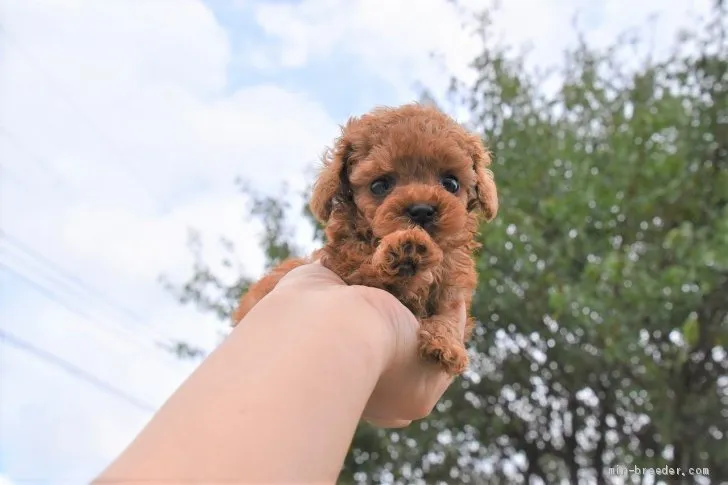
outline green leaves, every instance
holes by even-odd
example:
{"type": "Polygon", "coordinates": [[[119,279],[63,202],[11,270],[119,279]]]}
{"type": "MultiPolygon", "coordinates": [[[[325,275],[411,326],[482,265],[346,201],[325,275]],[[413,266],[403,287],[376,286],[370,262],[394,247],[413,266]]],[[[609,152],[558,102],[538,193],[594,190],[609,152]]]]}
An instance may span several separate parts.
{"type": "MultiPolygon", "coordinates": [[[[490,60],[471,94],[476,118],[481,120],[485,139],[494,147],[495,169],[505,207],[499,218],[504,224],[484,230],[481,276],[474,312],[483,322],[485,333],[476,334],[475,349],[496,362],[496,370],[481,376],[476,393],[481,396],[511,388],[512,400],[531,409],[529,417],[501,416],[502,400],[489,401],[482,411],[493,419],[478,428],[481,446],[495,446],[494,456],[514,448],[540,463],[555,456],[564,468],[543,470],[530,461],[526,479],[536,475],[547,482],[559,482],[577,472],[602,473],[607,451],[645,467],[659,462],[659,455],[678,441],[689,440],[691,460],[701,450],[722,450],[706,430],[712,424],[725,431],[725,422],[696,419],[695,399],[700,399],[702,411],[718,415],[727,408],[716,377],[728,369],[727,361],[708,349],[723,338],[726,326],[714,327],[720,313],[728,308],[728,296],[717,306],[706,307],[706,295],[715,289],[726,251],[725,201],[728,197],[728,170],[715,171],[713,163],[702,161],[728,138],[711,102],[725,104],[728,83],[719,83],[715,71],[728,50],[711,49],[711,56],[697,55],[711,77],[692,67],[694,57],[683,52],[663,63],[646,63],[635,72],[626,72],[616,60],[621,46],[598,52],[581,45],[568,55],[563,84],[555,93],[555,103],[524,87],[535,85],[513,60],[493,61],[504,52],[494,49],[482,57],[490,60]],[[558,437],[564,422],[574,419],[574,413],[583,417],[578,431],[596,436],[588,443],[573,443],[558,437]],[[587,391],[597,396],[595,402],[579,396],[573,412],[564,411],[562,402],[587,391]],[[517,298],[512,290],[498,291],[499,286],[525,288],[525,299],[517,298]],[[538,111],[544,106],[559,106],[546,117],[538,111]],[[639,425],[621,426],[637,416],[646,421],[639,425]],[[608,443],[601,429],[609,429],[613,436],[608,443]],[[508,117],[500,115],[500,106],[507,106],[508,117]],[[533,439],[544,437],[535,452],[533,439]],[[684,422],[676,432],[675,419],[684,422]],[[507,90],[497,83],[507,80],[507,90]]],[[[710,451],[702,459],[717,466],[710,451]]],[[[684,38],[688,43],[704,32],[684,38]]],[[[724,42],[714,35],[712,46],[724,42]]]]}
{"type": "Polygon", "coordinates": [[[687,318],[682,325],[682,335],[684,339],[686,344],[690,347],[694,347],[698,342],[698,317],[696,312],[691,312],[687,318]]]}

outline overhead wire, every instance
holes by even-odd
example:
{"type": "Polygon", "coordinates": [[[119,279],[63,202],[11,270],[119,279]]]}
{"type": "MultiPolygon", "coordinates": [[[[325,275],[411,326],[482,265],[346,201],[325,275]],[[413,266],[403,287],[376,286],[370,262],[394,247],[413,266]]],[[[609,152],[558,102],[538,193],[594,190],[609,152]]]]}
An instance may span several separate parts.
{"type": "Polygon", "coordinates": [[[94,329],[105,333],[110,331],[114,333],[117,339],[121,337],[125,343],[133,345],[150,357],[154,357],[154,361],[165,367],[169,371],[176,374],[182,371],[178,361],[173,361],[171,354],[165,352],[152,341],[130,332],[125,328],[112,324],[112,319],[96,317],[84,307],[70,302],[57,291],[39,282],[10,265],[0,261],[0,268],[6,272],[21,280],[36,292],[52,302],[62,307],[74,315],[91,324],[94,329]]]}
{"type": "Polygon", "coordinates": [[[48,257],[34,249],[30,245],[4,230],[0,229],[0,241],[4,240],[42,268],[44,267],[53,271],[61,278],[54,278],[59,284],[68,288],[76,287],[76,294],[80,293],[85,297],[91,296],[95,300],[103,303],[125,317],[126,321],[134,324],[134,331],[151,334],[154,339],[163,340],[169,340],[171,336],[166,336],[154,331],[151,324],[147,318],[112,297],[107,293],[88,284],[78,277],[70,273],[48,257]]]}
{"type": "Polygon", "coordinates": [[[0,126],[0,135],[11,142],[15,147],[17,149],[25,154],[38,168],[43,175],[51,175],[55,182],[59,185],[65,187],[61,178],[56,169],[44,161],[43,158],[34,153],[30,148],[11,132],[1,125],[0,126]]]}
{"type": "Polygon", "coordinates": [[[17,349],[32,355],[47,364],[62,370],[67,373],[80,380],[135,407],[139,410],[152,413],[156,412],[156,407],[142,400],[135,397],[104,380],[86,371],[57,355],[47,350],[43,349],[20,337],[11,333],[4,329],[0,328],[0,341],[17,349]]]}
{"type": "MultiPolygon", "coordinates": [[[[94,288],[77,277],[70,274],[48,257],[31,248],[29,244],[10,234],[6,231],[0,230],[0,242],[9,243],[21,252],[37,266],[46,271],[50,268],[51,274],[55,272],[61,278],[45,275],[45,279],[52,279],[61,289],[83,298],[85,308],[90,303],[101,301],[104,306],[114,309],[118,314],[124,317],[124,321],[134,324],[133,328],[129,325],[122,325],[123,329],[118,325],[110,324],[111,320],[107,318],[100,319],[93,317],[86,312],[73,308],[57,294],[41,290],[41,286],[26,274],[22,273],[16,266],[2,265],[7,269],[23,279],[42,294],[78,315],[82,316],[86,321],[94,323],[99,329],[104,327],[115,330],[117,334],[121,331],[127,339],[131,338],[148,349],[159,352],[158,356],[162,357],[162,347],[169,349],[169,344],[176,339],[168,335],[162,335],[154,330],[149,321],[136,312],[112,298],[100,290],[94,288]],[[139,338],[141,334],[147,335],[149,340],[139,338]]],[[[47,165],[42,157],[35,156],[33,161],[40,166],[47,165]]],[[[0,126],[0,136],[10,134],[0,126]]],[[[171,366],[170,362],[165,360],[167,367],[171,366]]]]}

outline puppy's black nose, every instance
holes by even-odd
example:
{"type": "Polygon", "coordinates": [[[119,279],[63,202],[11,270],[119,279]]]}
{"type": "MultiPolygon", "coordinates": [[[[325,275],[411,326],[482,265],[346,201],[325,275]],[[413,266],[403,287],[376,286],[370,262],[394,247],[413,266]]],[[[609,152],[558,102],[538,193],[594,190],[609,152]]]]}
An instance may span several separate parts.
{"type": "Polygon", "coordinates": [[[436,213],[436,209],[432,206],[427,204],[413,204],[407,208],[406,212],[410,219],[418,225],[423,226],[432,222],[436,213]]]}

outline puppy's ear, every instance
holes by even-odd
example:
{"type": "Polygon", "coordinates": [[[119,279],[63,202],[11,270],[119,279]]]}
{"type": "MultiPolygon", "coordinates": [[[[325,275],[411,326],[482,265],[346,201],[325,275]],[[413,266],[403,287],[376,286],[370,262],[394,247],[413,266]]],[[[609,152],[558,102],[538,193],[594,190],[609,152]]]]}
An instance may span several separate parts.
{"type": "Polygon", "coordinates": [[[498,211],[499,204],[496,184],[495,184],[493,172],[488,168],[491,163],[491,159],[482,142],[479,137],[473,135],[471,139],[470,148],[470,154],[473,161],[473,167],[476,177],[475,185],[472,190],[468,204],[468,210],[479,210],[487,222],[494,219],[498,211]]]}
{"type": "Polygon", "coordinates": [[[336,204],[349,202],[353,200],[353,195],[348,180],[349,160],[354,150],[353,144],[344,133],[337,141],[333,149],[326,152],[323,158],[323,167],[313,187],[310,203],[310,209],[319,222],[323,224],[327,222],[336,204]]]}

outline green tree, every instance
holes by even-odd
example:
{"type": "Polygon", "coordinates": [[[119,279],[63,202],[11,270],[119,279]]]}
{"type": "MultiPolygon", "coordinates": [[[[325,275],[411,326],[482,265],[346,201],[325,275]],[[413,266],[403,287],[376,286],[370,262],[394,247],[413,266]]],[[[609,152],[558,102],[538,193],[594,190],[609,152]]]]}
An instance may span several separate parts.
{"type": "MultiPolygon", "coordinates": [[[[623,60],[632,57],[636,40],[624,38],[608,49],[596,50],[582,43],[565,53],[565,65],[545,88],[545,77],[526,70],[523,60],[483,36],[483,52],[472,62],[479,75],[473,86],[453,81],[453,92],[469,106],[474,122],[495,154],[494,169],[502,203],[499,218],[482,229],[478,266],[480,281],[472,309],[479,322],[471,344],[473,368],[454,383],[432,416],[403,430],[384,431],[362,424],[357,431],[341,477],[341,483],[611,483],[610,466],[709,468],[712,484],[728,480],[728,198],[728,49],[724,7],[717,3],[711,19],[678,37],[672,53],[666,60],[643,59],[637,68],[627,69],[623,60]]],[[[248,281],[244,276],[234,285],[223,285],[199,259],[193,279],[177,289],[179,296],[226,318],[248,281]]],[[[270,265],[296,251],[286,223],[290,208],[284,197],[252,196],[254,213],[266,227],[261,243],[270,265]]],[[[662,477],[669,483],[698,483],[694,476],[662,477]]]]}

